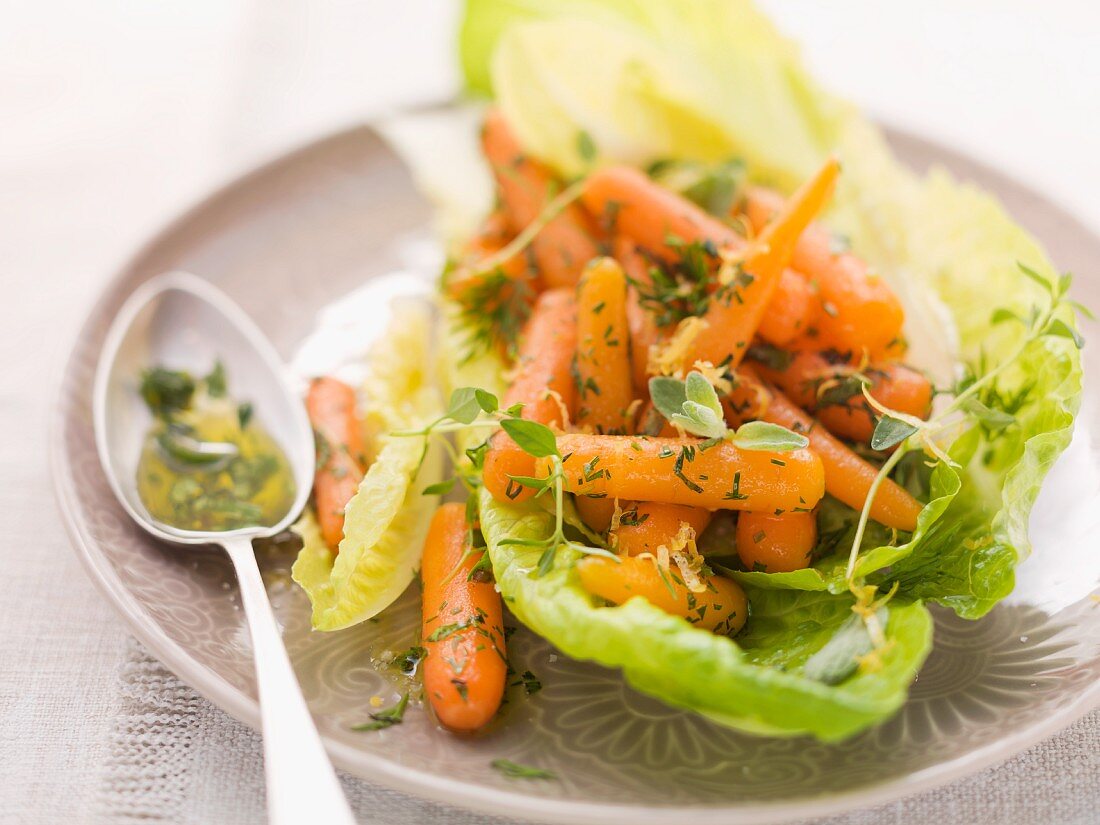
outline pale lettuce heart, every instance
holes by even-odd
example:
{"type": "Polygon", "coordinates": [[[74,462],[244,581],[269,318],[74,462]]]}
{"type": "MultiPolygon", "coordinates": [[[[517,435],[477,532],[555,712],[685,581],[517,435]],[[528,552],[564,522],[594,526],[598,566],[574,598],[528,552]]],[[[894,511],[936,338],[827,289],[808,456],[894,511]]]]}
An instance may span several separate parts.
{"type": "Polygon", "coordinates": [[[424,438],[389,436],[390,431],[423,427],[442,413],[434,368],[432,314],[428,307],[407,304],[396,308],[387,332],[370,354],[370,373],[363,390],[368,416],[377,432],[375,458],[346,509],[344,535],[337,555],[323,541],[312,512],[307,512],[295,527],[304,544],[292,569],[293,578],[307,592],[313,605],[312,624],[318,630],[338,630],[368,619],[389,606],[411,582],[419,566],[420,552],[438,496],[423,496],[422,489],[440,479],[443,459],[437,449],[425,449],[424,438]]]}

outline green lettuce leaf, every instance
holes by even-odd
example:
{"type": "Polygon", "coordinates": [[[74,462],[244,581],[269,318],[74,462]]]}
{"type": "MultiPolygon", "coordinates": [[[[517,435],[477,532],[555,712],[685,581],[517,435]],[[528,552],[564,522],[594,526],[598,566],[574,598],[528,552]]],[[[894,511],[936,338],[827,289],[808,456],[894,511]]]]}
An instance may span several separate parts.
{"type": "Polygon", "coordinates": [[[701,630],[637,597],[620,606],[606,606],[583,589],[575,571],[576,550],[559,549],[552,571],[540,577],[536,571],[541,548],[502,544],[503,539],[544,539],[553,533],[553,517],[535,506],[500,504],[482,489],[479,500],[481,524],[498,586],[508,607],[525,624],[571,657],[622,669],[630,685],[671,705],[694,710],[721,724],[750,733],[777,736],[809,734],[826,741],[838,741],[888,717],[903,703],[909,685],[931,647],[932,619],[920,602],[891,602],[886,629],[887,645],[880,655],[881,669],[857,673],[834,686],[802,676],[801,670],[808,658],[824,646],[851,615],[852,597],[819,592],[748,589],[752,615],[736,641],[701,630]]]}
{"type": "MultiPolygon", "coordinates": [[[[438,497],[422,495],[422,489],[440,479],[442,460],[437,449],[425,450],[424,438],[397,437],[379,435],[377,454],[345,511],[344,537],[335,554],[322,539],[313,513],[308,511],[294,528],[304,543],[292,570],[293,579],[307,592],[313,605],[312,622],[314,629],[329,631],[344,628],[372,617],[392,603],[410,583],[419,565],[420,551],[438,497]]],[[[441,405],[432,370],[432,319],[427,307],[408,305],[396,307],[394,317],[380,343],[370,354],[370,376],[364,388],[369,415],[380,432],[421,427],[440,415],[441,405]]]]}
{"type": "MultiPolygon", "coordinates": [[[[1052,282],[1058,275],[1040,246],[989,196],[937,169],[921,177],[895,160],[880,131],[846,103],[822,91],[803,69],[796,51],[752,4],[741,0],[468,0],[459,46],[470,89],[495,96],[526,148],[568,177],[586,172],[592,160],[580,145],[595,144],[598,162],[646,163],[663,158],[712,161],[737,155],[746,161],[750,177],[789,191],[832,151],[840,156],[844,171],[827,221],[893,286],[906,305],[910,358],[944,386],[956,380],[961,363],[980,377],[1015,349],[1022,329],[1017,324],[993,322],[991,302],[1024,317],[1045,295],[1016,266],[1021,261],[1052,282]]],[[[1068,444],[1081,390],[1080,353],[1067,338],[1045,337],[1035,341],[982,402],[1014,418],[1009,426],[993,430],[976,424],[949,449],[961,468],[938,467],[921,491],[928,502],[914,534],[891,543],[865,543],[856,572],[874,582],[899,581],[907,596],[938,601],[965,617],[980,617],[1013,588],[1015,564],[1029,552],[1026,522],[1044,476],[1068,444]]],[[[741,581],[755,587],[843,592],[846,549],[836,548],[807,571],[788,574],[743,573],[741,581]]],[[[1059,317],[1073,329],[1073,313],[1067,306],[1059,317]]]]}

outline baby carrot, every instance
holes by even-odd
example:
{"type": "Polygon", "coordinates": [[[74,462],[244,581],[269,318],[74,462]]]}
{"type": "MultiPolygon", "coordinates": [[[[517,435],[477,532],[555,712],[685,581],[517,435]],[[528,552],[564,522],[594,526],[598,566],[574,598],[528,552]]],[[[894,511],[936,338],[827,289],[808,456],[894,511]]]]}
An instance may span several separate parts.
{"type": "Polygon", "coordinates": [[[501,704],[507,672],[501,598],[491,583],[470,580],[469,576],[477,560],[477,555],[466,556],[468,537],[464,505],[449,502],[438,508],[432,520],[424,548],[421,567],[423,586],[422,619],[422,643],[427,653],[423,665],[424,691],[439,721],[448,729],[465,732],[475,731],[490,721],[501,704]]]}
{"type": "Polygon", "coordinates": [[[608,224],[607,229],[614,234],[624,235],[655,254],[671,260],[681,255],[679,244],[710,241],[718,248],[739,247],[745,243],[735,231],[684,197],[654,182],[642,172],[631,167],[618,166],[596,170],[586,180],[581,200],[590,214],[608,224]]]}
{"type": "MultiPolygon", "coordinates": [[[[593,215],[602,216],[620,238],[627,238],[664,259],[676,259],[682,255],[681,243],[706,243],[715,249],[735,253],[747,248],[747,242],[731,228],[713,217],[688,199],[654,182],[643,173],[630,167],[610,167],[593,173],[587,180],[582,200],[593,215]]],[[[760,322],[760,335],[772,343],[784,344],[810,328],[817,311],[817,301],[808,283],[796,273],[781,267],[783,273],[761,303],[769,307],[760,322]]],[[[634,277],[632,267],[620,256],[628,273],[634,277]]]]}
{"type": "MultiPolygon", "coordinates": [[[[855,369],[846,361],[838,362],[825,354],[813,351],[801,351],[789,354],[786,364],[754,363],[754,368],[761,377],[780,388],[792,401],[812,413],[835,435],[855,441],[869,443],[876,421],[876,414],[863,395],[855,369]]],[[[859,370],[860,375],[870,380],[869,393],[885,407],[925,419],[930,411],[933,391],[929,380],[917,370],[898,363],[872,363],[859,370]]]]}
{"type": "MultiPolygon", "coordinates": [[[[699,439],[588,435],[577,433],[558,436],[558,450],[564,458],[564,490],[579,494],[595,494],[623,500],[654,501],[712,509],[759,510],[772,511],[814,506],[824,493],[824,477],[819,459],[806,448],[784,452],[741,450],[726,440],[703,448],[699,439]]],[[[542,459],[539,476],[546,476],[550,463],[542,459]]]]}
{"type": "MultiPolygon", "coordinates": [[[[861,458],[773,387],[763,385],[749,366],[744,366],[738,371],[737,384],[724,403],[728,417],[734,425],[756,418],[783,426],[806,435],[810,442],[810,449],[819,457],[824,469],[825,488],[834,497],[858,511],[863,507],[877,472],[876,468],[861,458]]],[[[870,517],[889,527],[909,531],[914,530],[922,505],[905,490],[890,479],[885,479],[878,489],[870,510],[870,517]]]]}
{"type": "Polygon", "coordinates": [[[660,546],[668,546],[683,524],[688,524],[696,536],[702,533],[711,520],[711,512],[702,508],[643,501],[623,506],[619,526],[615,533],[617,550],[622,554],[634,556],[643,553],[655,554],[660,546]]]}
{"type": "Polygon", "coordinates": [[[590,556],[577,561],[576,568],[583,587],[591,593],[617,605],[638,596],[670,614],[681,616],[700,628],[730,636],[739,631],[747,619],[747,601],[744,593],[738,584],[727,578],[715,575],[705,578],[706,589],[697,593],[690,591],[681,581],[674,565],[664,574],[659,570],[655,559],[624,556],[616,560],[603,557],[590,556]]]}
{"type": "Polygon", "coordinates": [[[648,392],[648,356],[650,347],[658,340],[659,330],[655,317],[641,302],[639,287],[648,288],[652,281],[648,263],[634,242],[622,235],[615,239],[614,247],[615,257],[620,263],[629,282],[627,292],[627,321],[630,333],[631,347],[631,370],[635,391],[642,396],[648,392]]]}
{"type": "MultiPolygon", "coordinates": [[[[571,371],[576,345],[576,306],[571,289],[547,290],[540,295],[525,326],[513,380],[504,395],[503,404],[505,408],[517,403],[523,403],[522,417],[548,425],[565,426],[575,402],[575,383],[571,371]]],[[[487,489],[500,501],[523,500],[533,495],[535,491],[520,486],[511,479],[512,475],[533,476],[536,461],[517,446],[507,434],[500,432],[493,436],[483,467],[483,480],[487,489]]]]}
{"type": "MultiPolygon", "coordinates": [[[[482,134],[483,151],[493,171],[512,230],[517,233],[536,220],[556,193],[557,183],[550,171],[540,163],[524,154],[514,134],[501,113],[496,109],[488,111],[482,134]]],[[[575,285],[584,266],[599,254],[590,220],[582,208],[575,203],[567,206],[540,230],[531,245],[543,282],[550,288],[575,285]]]]}
{"type": "Polygon", "coordinates": [[[831,192],[839,171],[839,163],[831,157],[812,178],[804,184],[786,204],[778,216],[766,226],[746,259],[735,274],[732,282],[720,287],[704,316],[706,326],[694,340],[686,364],[702,361],[734,367],[740,362],[765,313],[800,234],[824,205],[831,192]]]}
{"type": "MultiPolygon", "coordinates": [[[[815,224],[807,228],[796,244],[791,261],[792,266],[815,283],[819,291],[823,311],[817,319],[817,334],[814,339],[819,346],[859,352],[865,348],[871,355],[879,355],[900,337],[905,316],[899,300],[883,279],[874,275],[863,261],[851,253],[838,249],[833,236],[824,226],[815,224]]],[[[778,193],[758,188],[750,188],[747,195],[747,214],[754,228],[761,229],[783,208],[783,198],[778,193]]]]}
{"type": "Polygon", "coordinates": [[[614,499],[605,497],[598,498],[586,496],[576,496],[575,503],[579,514],[586,525],[594,531],[601,534],[607,531],[612,522],[616,505],[614,499]]]}
{"type": "Polygon", "coordinates": [[[577,340],[576,355],[577,405],[576,422],[580,427],[590,426],[600,433],[623,434],[632,431],[632,416],[630,409],[633,399],[630,356],[630,341],[627,318],[627,282],[621,266],[611,258],[597,258],[587,266],[581,278],[577,294],[577,340]]]}
{"type": "Polygon", "coordinates": [[[779,514],[746,512],[739,515],[736,531],[737,552],[747,570],[771,573],[795,571],[810,566],[812,551],[817,542],[816,516],[812,513],[799,511],[779,514]]]}
{"type": "Polygon", "coordinates": [[[781,346],[792,341],[813,327],[818,314],[818,301],[814,289],[803,276],[788,267],[782,272],[774,294],[760,320],[758,331],[759,336],[769,343],[781,346]]]}
{"type": "Polygon", "coordinates": [[[343,538],[344,512],[347,504],[355,494],[364,473],[362,432],[355,413],[355,391],[339,380],[329,377],[312,379],[308,390],[306,405],[318,445],[318,452],[314,483],[314,494],[317,514],[323,538],[335,550],[343,538]]]}
{"type": "Polygon", "coordinates": [[[477,234],[462,249],[461,259],[445,279],[444,288],[449,297],[461,301],[493,274],[500,273],[510,282],[525,280],[535,283],[537,272],[528,267],[528,258],[524,255],[516,255],[505,261],[501,266],[489,273],[480,272],[477,268],[480,263],[505,247],[513,235],[502,211],[496,210],[485,219],[477,234]]]}

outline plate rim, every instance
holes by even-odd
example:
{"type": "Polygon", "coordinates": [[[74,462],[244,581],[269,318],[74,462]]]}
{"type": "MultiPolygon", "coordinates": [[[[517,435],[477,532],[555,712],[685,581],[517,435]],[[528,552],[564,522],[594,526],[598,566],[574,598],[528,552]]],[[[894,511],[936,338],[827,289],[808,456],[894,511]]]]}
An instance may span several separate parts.
{"type": "MultiPolygon", "coordinates": [[[[1094,683],[1076,699],[1040,721],[958,757],[906,774],[827,796],[811,797],[801,801],[696,806],[635,806],[619,803],[597,803],[533,796],[515,791],[475,785],[406,766],[322,735],[328,753],[338,767],[369,784],[379,784],[420,799],[490,815],[573,825],[581,821],[619,821],[649,825],[662,825],[679,812],[702,825],[742,825],[783,822],[804,817],[827,816],[895,801],[962,779],[1006,761],[1100,708],[1100,683],[1094,683]]],[[[48,440],[51,486],[68,538],[87,575],[137,639],[178,678],[224,712],[253,729],[260,731],[260,704],[217,673],[194,660],[185,647],[169,637],[111,571],[105,556],[78,516],[72,479],[67,476],[68,456],[64,448],[62,402],[77,354],[77,345],[101,300],[119,287],[126,276],[147,253],[224,196],[275,169],[357,134],[371,139],[404,164],[381,136],[376,125],[395,116],[420,114],[453,106],[452,100],[415,107],[323,133],[279,151],[237,173],[230,172],[150,234],[98,285],[90,308],[70,335],[54,373],[48,440]]],[[[935,150],[932,154],[959,160],[1053,208],[1084,233],[1100,241],[1100,232],[1065,209],[1056,196],[1045,195],[1000,167],[978,160],[966,151],[952,149],[936,137],[886,123],[879,123],[886,135],[935,150]]]]}

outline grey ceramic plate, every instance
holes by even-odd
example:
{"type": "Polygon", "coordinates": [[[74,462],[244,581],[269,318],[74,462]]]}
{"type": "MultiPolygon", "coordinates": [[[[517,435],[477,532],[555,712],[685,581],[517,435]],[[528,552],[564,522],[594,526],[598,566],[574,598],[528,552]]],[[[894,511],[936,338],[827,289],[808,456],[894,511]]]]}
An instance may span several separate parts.
{"type": "MultiPolygon", "coordinates": [[[[380,621],[328,636],[309,632],[307,599],[286,578],[288,559],[276,552],[265,555],[269,585],[299,677],[335,762],[358,776],[426,797],[490,813],[564,822],[669,822],[691,813],[692,822],[763,822],[831,812],[910,794],[1005,759],[1100,704],[1100,607],[1095,598],[1099,576],[1100,477],[1096,451],[1100,373],[1090,367],[1076,438],[1048,480],[1031,523],[1036,552],[1020,569],[1018,591],[983,620],[970,623],[936,610],[936,644],[903,709],[894,719],[842,745],[741,736],[639,695],[614,672],[556,655],[544,642],[521,631],[512,645],[517,671],[534,671],[544,688],[530,698],[514,687],[501,719],[485,736],[461,740],[436,729],[422,709],[410,710],[405,724],[382,732],[355,733],[348,726],[366,717],[372,695],[393,701],[402,687],[373,657],[411,644],[419,606],[408,592],[380,621]],[[508,780],[488,766],[498,756],[553,770],[554,781],[508,780]]],[[[81,331],[64,374],[55,420],[53,461],[59,498],[77,550],[93,579],[142,641],[180,677],[235,717],[258,726],[249,642],[228,563],[220,553],[178,555],[142,534],[115,503],[95,455],[90,410],[91,380],[107,326],[126,296],[145,279],[169,269],[186,269],[208,278],[238,301],[289,358],[322,308],[372,278],[400,266],[408,242],[424,235],[430,214],[402,164],[370,128],[334,135],[260,169],[211,197],[159,235],[106,287],[81,331]]],[[[1078,272],[1076,298],[1100,308],[1100,282],[1090,269],[1100,257],[1100,240],[1058,207],[985,167],[921,140],[894,132],[890,138],[901,157],[918,168],[936,160],[998,194],[1017,218],[1043,240],[1060,267],[1078,272]]],[[[1086,324],[1085,337],[1100,342],[1097,324],[1086,324]]]]}

